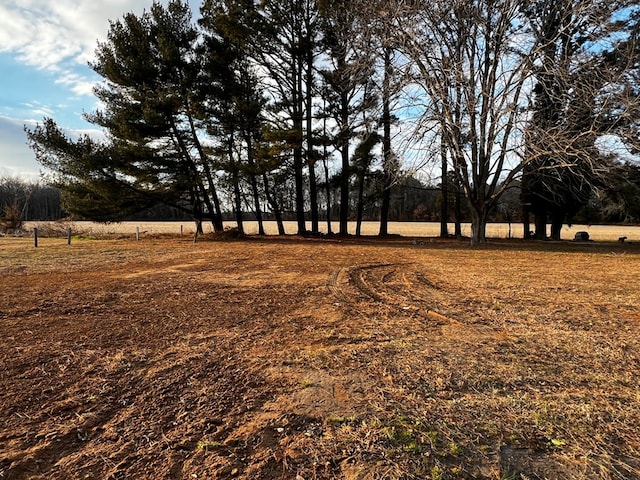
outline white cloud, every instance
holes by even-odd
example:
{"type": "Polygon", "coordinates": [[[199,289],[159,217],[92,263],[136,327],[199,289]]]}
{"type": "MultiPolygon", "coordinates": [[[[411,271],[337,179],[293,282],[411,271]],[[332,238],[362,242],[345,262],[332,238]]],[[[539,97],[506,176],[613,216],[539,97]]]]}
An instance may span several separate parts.
{"type": "MultiPolygon", "coordinates": [[[[0,54],[8,55],[20,64],[50,73],[55,79],[55,83],[65,87],[73,97],[90,97],[97,78],[86,64],[93,60],[98,42],[106,40],[110,20],[117,20],[130,11],[138,15],[150,8],[153,0],[1,0],[0,5],[0,54]]],[[[40,98],[41,102],[8,102],[0,107],[0,175],[37,177],[42,167],[36,162],[34,154],[28,146],[24,127],[25,123],[32,128],[37,122],[31,118],[58,117],[67,109],[80,107],[68,107],[63,104],[76,104],[71,98],[41,92],[27,93],[31,82],[25,78],[24,89],[19,98],[40,98]]],[[[73,139],[85,133],[99,140],[105,139],[104,133],[89,127],[85,130],[64,129],[66,133],[73,139]]],[[[200,2],[193,2],[192,6],[197,10],[200,2]]]]}
{"type": "Polygon", "coordinates": [[[39,117],[50,117],[54,114],[54,110],[49,106],[41,104],[37,102],[32,103],[28,103],[24,105],[29,109],[30,114],[39,117]]]}
{"type": "Polygon", "coordinates": [[[55,83],[68,86],[75,95],[82,96],[90,96],[93,94],[93,90],[95,83],[76,73],[70,72],[63,72],[57,79],[55,83]]]}
{"type": "MultiPolygon", "coordinates": [[[[98,42],[106,40],[111,21],[121,19],[128,11],[138,15],[151,7],[153,0],[1,0],[0,5],[0,53],[23,66],[11,72],[11,89],[21,89],[18,94],[7,96],[0,105],[0,175],[37,176],[41,168],[28,146],[24,128],[25,123],[32,127],[44,117],[65,118],[59,125],[64,128],[66,121],[78,126],[79,110],[83,110],[98,79],[86,64],[93,60],[98,42]],[[51,75],[58,86],[49,91],[41,79],[51,75]],[[39,98],[40,102],[25,103],[25,99],[39,98]],[[39,79],[34,82],[29,78],[21,76],[30,74],[39,79]],[[39,90],[30,92],[31,85],[38,85],[39,90]],[[60,94],[61,85],[70,95],[60,94]],[[41,70],[34,75],[33,69],[41,70]]],[[[64,129],[66,134],[73,138],[85,133],[97,139],[105,139],[104,133],[90,128],[85,130],[64,129]]],[[[191,4],[195,15],[200,3],[194,0],[191,4]]],[[[99,106],[98,100],[94,98],[92,105],[99,106]]],[[[165,5],[167,0],[161,0],[165,5]]]]}
{"type": "MultiPolygon", "coordinates": [[[[77,74],[78,66],[86,67],[89,62],[95,59],[95,50],[99,41],[106,40],[110,22],[120,19],[127,13],[132,12],[139,16],[145,10],[149,10],[153,0],[110,0],[106,1],[86,0],[10,0],[0,3],[0,53],[9,53],[20,63],[55,73],[58,77],[58,83],[67,85],[76,96],[92,96],[93,74],[87,67],[87,75],[77,74]]],[[[201,2],[194,0],[190,2],[195,17],[201,2]]]]}
{"type": "Polygon", "coordinates": [[[57,82],[67,86],[76,96],[92,95],[92,74],[87,67],[87,75],[79,74],[73,71],[79,66],[86,66],[89,61],[93,60],[98,41],[105,41],[109,26],[109,21],[118,19],[128,12],[140,13],[151,6],[151,0],[111,0],[107,2],[98,2],[94,0],[57,0],[53,2],[49,0],[11,0],[0,5],[0,53],[10,53],[20,63],[52,72],[58,76],[57,82]]]}

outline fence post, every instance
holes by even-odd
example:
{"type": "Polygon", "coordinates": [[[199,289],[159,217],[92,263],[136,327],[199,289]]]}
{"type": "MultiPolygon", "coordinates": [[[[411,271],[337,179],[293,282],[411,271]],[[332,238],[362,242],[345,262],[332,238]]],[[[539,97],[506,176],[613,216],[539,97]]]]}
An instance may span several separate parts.
{"type": "Polygon", "coordinates": [[[67,227],[67,245],[71,245],[71,227],[67,227]]]}
{"type": "Polygon", "coordinates": [[[37,227],[34,227],[33,232],[34,243],[34,247],[37,248],[38,246],[38,231],[37,227]]]}
{"type": "Polygon", "coordinates": [[[139,227],[136,227],[136,241],[139,241],[140,235],[139,227]]]}

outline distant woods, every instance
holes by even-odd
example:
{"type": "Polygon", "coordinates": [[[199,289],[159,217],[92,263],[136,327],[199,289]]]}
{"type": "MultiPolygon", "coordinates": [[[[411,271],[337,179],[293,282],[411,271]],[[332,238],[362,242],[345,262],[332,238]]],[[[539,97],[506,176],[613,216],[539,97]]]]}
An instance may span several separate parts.
{"type": "Polygon", "coordinates": [[[580,219],[637,221],[640,120],[640,7],[616,0],[455,0],[423,2],[400,0],[351,0],[337,3],[323,0],[204,0],[196,22],[187,4],[173,0],[164,5],[156,2],[142,15],[127,14],[110,23],[107,40],[98,44],[91,68],[103,78],[94,91],[101,107],[84,117],[107,134],[104,142],[86,135],[73,139],[50,117],[26,134],[37,159],[50,172],[46,181],[60,191],[62,208],[70,214],[97,221],[116,221],[153,212],[192,218],[200,227],[204,221],[221,231],[223,220],[234,219],[242,233],[244,220],[257,219],[261,233],[263,220],[275,220],[283,234],[283,220],[296,220],[299,235],[319,233],[322,221],[330,233],[347,234],[347,221],[379,220],[381,236],[390,220],[441,220],[443,236],[450,235],[445,220],[471,220],[473,241],[483,243],[488,220],[524,221],[527,233],[531,220],[537,237],[545,239],[547,222],[552,222],[552,236],[559,235],[558,225],[580,219]],[[436,178],[421,181],[420,171],[434,171],[436,178]],[[330,219],[339,223],[338,232],[331,232],[330,219]]]}
{"type": "MultiPolygon", "coordinates": [[[[60,191],[39,181],[32,181],[15,178],[5,177],[0,179],[0,233],[9,233],[19,228],[25,221],[53,221],[67,218],[72,215],[64,210],[60,191]]],[[[442,218],[443,197],[441,184],[432,185],[412,177],[405,177],[390,188],[388,221],[440,222],[442,218]]],[[[640,223],[640,188],[631,188],[627,179],[621,179],[604,195],[592,198],[572,216],[575,223],[640,223]]],[[[508,190],[488,220],[497,222],[518,223],[523,221],[521,213],[521,190],[517,184],[508,190]]],[[[183,211],[165,204],[159,204],[131,215],[122,220],[175,221],[189,221],[192,217],[183,211]]],[[[466,223],[472,221],[462,191],[456,191],[449,185],[447,204],[451,206],[445,219],[446,223],[466,223]]],[[[370,192],[366,192],[361,221],[379,221],[383,200],[370,192]]],[[[237,220],[233,210],[223,210],[223,219],[227,221],[237,220]]],[[[629,175],[636,175],[635,183],[640,185],[640,168],[629,167],[629,175]]],[[[284,220],[295,221],[295,213],[290,210],[283,212],[284,220]]],[[[257,220],[251,211],[243,212],[243,220],[250,221],[257,220]]],[[[338,206],[334,205],[331,215],[333,221],[338,221],[338,206]]],[[[274,221],[273,215],[266,213],[263,220],[274,221]]],[[[352,203],[352,209],[356,210],[357,196],[352,203]]],[[[459,229],[454,229],[451,234],[459,233],[459,229]]],[[[357,221],[356,217],[350,217],[349,221],[357,221]]],[[[86,219],[76,215],[75,219],[86,219]]]]}
{"type": "Polygon", "coordinates": [[[29,181],[16,178],[0,177],[0,233],[18,229],[24,221],[39,220],[56,220],[62,218],[63,214],[59,190],[53,187],[45,185],[41,182],[29,181]]]}

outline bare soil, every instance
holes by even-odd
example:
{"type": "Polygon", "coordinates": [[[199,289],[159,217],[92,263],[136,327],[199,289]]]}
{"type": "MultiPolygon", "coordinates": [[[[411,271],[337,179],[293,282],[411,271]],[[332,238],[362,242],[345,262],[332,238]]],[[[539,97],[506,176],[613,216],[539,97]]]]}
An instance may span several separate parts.
{"type": "Polygon", "coordinates": [[[465,242],[432,239],[332,240],[269,237],[233,240],[145,237],[141,241],[113,240],[42,239],[37,249],[29,239],[0,238],[0,479],[465,479],[640,479],[640,299],[640,248],[636,245],[494,243],[473,249],[465,242]]]}

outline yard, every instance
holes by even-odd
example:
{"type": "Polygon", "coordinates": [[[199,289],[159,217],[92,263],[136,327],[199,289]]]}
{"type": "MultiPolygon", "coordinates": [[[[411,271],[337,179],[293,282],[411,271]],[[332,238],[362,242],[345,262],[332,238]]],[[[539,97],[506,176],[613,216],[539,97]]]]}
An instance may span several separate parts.
{"type": "Polygon", "coordinates": [[[208,234],[196,244],[187,236],[146,233],[138,242],[129,236],[102,239],[74,238],[70,246],[61,238],[42,238],[37,249],[29,238],[0,238],[0,479],[446,479],[640,479],[640,296],[639,292],[640,246],[636,243],[531,243],[502,240],[474,248],[465,241],[435,239],[304,239],[293,237],[216,238],[208,234]]]}

